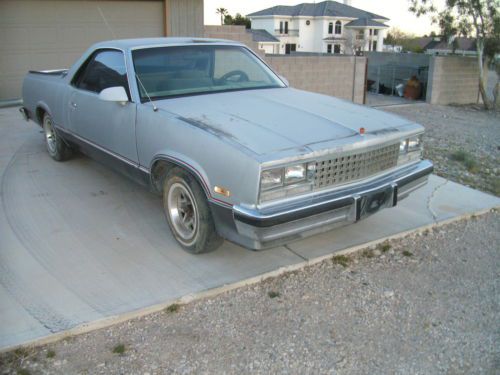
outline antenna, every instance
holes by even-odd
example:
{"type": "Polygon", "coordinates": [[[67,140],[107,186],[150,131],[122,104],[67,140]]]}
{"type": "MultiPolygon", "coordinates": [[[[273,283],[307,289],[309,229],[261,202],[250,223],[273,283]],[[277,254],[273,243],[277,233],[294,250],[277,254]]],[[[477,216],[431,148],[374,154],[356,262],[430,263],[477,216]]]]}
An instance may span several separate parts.
{"type": "Polygon", "coordinates": [[[143,90],[146,95],[148,99],[151,103],[153,107],[153,111],[155,112],[159,110],[158,109],[150,97],[142,82],[137,74],[134,71],[135,76],[143,90]]]}
{"type": "Polygon", "coordinates": [[[106,26],[111,34],[114,40],[115,38],[116,40],[116,36],[108,22],[102,10],[98,5],[97,8],[106,26]]]}
{"type": "MultiPolygon", "coordinates": [[[[102,18],[104,23],[108,29],[114,39],[116,39],[116,36],[108,22],[102,10],[98,5],[97,8],[102,18]]],[[[140,84],[149,101],[150,101],[153,107],[154,112],[158,111],[158,109],[150,97],[142,82],[136,73],[134,73],[136,78],[140,84]]]]}

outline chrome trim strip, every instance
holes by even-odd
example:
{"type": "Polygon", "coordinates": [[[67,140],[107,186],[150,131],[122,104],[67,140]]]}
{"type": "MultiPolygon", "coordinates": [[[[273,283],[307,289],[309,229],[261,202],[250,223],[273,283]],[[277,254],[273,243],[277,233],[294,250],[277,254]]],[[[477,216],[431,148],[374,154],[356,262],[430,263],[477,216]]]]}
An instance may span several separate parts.
{"type": "Polygon", "coordinates": [[[145,172],[150,173],[148,169],[129,159],[120,155],[101,146],[91,141],[76,134],[69,130],[63,128],[56,125],[55,127],[57,130],[67,134],[105,153],[118,159],[123,162],[141,170],[145,172]]]}
{"type": "Polygon", "coordinates": [[[139,164],[139,170],[140,170],[145,173],[150,174],[150,170],[147,168],[143,166],[141,166],[139,164]]]}

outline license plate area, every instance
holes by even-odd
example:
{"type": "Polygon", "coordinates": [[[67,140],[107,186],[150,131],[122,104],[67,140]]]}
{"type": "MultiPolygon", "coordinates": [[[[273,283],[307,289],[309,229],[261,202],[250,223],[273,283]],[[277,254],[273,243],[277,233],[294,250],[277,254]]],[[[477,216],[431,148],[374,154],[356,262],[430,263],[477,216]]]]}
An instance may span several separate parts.
{"type": "Polygon", "coordinates": [[[357,220],[367,217],[377,212],[383,208],[395,206],[397,202],[397,186],[386,186],[386,187],[367,193],[363,195],[358,199],[356,201],[357,220]]]}

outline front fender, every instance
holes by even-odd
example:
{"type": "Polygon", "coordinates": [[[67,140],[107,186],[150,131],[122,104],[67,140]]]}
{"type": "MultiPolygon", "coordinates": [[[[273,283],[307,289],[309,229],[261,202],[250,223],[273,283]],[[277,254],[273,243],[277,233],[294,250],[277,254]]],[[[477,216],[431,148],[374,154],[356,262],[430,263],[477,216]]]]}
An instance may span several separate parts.
{"type": "Polygon", "coordinates": [[[136,131],[137,137],[137,145],[140,163],[145,167],[149,167],[150,173],[154,175],[154,164],[163,159],[175,165],[179,165],[188,170],[198,179],[208,198],[217,202],[229,205],[245,203],[250,204],[256,204],[259,175],[259,162],[224,139],[216,136],[205,130],[183,121],[177,116],[162,110],[155,112],[148,107],[138,106],[136,131]],[[223,188],[230,192],[229,196],[214,192],[215,186],[223,188]]]}
{"type": "Polygon", "coordinates": [[[204,191],[208,199],[230,206],[231,204],[216,197],[214,197],[210,188],[211,185],[209,177],[200,164],[185,155],[179,153],[164,150],[156,155],[153,158],[149,168],[152,180],[152,185],[156,186],[154,171],[158,162],[163,161],[167,162],[173,165],[179,166],[189,171],[197,180],[204,191]]]}

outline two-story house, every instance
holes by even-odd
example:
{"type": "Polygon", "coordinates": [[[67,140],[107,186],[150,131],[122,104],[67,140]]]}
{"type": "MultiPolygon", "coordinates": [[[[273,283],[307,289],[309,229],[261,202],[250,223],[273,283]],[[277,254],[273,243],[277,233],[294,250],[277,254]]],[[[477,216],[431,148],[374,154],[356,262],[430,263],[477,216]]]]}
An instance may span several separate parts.
{"type": "Polygon", "coordinates": [[[344,0],[344,3],[333,1],[325,1],[317,3],[304,3],[293,6],[276,6],[249,14],[252,30],[260,30],[265,31],[279,40],[279,44],[267,45],[265,41],[261,42],[261,47],[269,53],[288,54],[294,52],[309,52],[343,54],[352,54],[358,51],[383,51],[384,31],[389,27],[383,23],[389,19],[351,6],[351,0],[344,0]]]}

